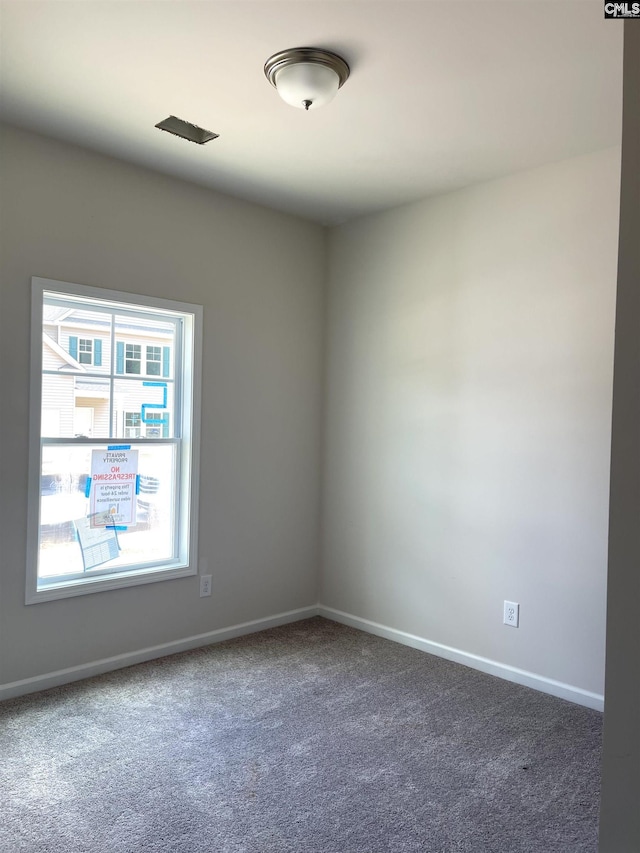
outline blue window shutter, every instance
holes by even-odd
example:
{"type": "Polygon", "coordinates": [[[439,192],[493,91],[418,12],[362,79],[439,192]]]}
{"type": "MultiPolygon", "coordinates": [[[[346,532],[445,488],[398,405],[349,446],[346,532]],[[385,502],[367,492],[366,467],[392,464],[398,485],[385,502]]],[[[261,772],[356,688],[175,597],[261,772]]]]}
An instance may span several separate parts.
{"type": "Polygon", "coordinates": [[[165,413],[163,419],[162,430],[162,434],[163,438],[169,438],[169,432],[168,413],[165,413]]]}
{"type": "Polygon", "coordinates": [[[78,354],[78,336],[69,336],[69,353],[73,358],[77,360],[78,354]]]}
{"type": "Polygon", "coordinates": [[[116,373],[123,374],[124,372],[124,342],[116,342],[116,373]]]}
{"type": "Polygon", "coordinates": [[[170,348],[165,346],[162,353],[162,373],[163,377],[169,377],[170,373],[170,348]]]}
{"type": "Polygon", "coordinates": [[[102,366],[102,341],[99,339],[94,339],[94,366],[102,366]]]}

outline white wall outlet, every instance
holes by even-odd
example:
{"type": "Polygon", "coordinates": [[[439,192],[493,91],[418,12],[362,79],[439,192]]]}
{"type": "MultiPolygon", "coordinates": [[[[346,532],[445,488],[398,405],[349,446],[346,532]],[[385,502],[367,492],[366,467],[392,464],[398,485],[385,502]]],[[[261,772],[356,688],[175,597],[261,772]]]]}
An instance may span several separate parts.
{"type": "Polygon", "coordinates": [[[504,624],[514,627],[519,627],[519,603],[504,600],[504,611],[503,618],[504,624]]]}
{"type": "Polygon", "coordinates": [[[204,597],[211,596],[212,592],[212,575],[201,575],[200,578],[200,597],[204,597]]]}

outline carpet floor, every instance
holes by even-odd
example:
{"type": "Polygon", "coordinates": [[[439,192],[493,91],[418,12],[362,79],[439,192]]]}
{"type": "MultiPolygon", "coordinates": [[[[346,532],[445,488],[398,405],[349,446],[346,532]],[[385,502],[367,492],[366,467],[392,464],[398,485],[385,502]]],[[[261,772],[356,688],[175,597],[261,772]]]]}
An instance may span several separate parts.
{"type": "Polygon", "coordinates": [[[597,841],[602,714],[318,617],[144,664],[0,704],[0,850],[5,853],[335,853],[596,853],[597,841]]]}

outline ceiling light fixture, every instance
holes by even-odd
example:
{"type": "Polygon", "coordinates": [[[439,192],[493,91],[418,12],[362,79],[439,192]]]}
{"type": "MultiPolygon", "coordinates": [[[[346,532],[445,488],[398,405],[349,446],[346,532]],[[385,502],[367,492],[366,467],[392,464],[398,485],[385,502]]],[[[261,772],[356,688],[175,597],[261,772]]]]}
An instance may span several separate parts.
{"type": "Polygon", "coordinates": [[[300,47],[279,52],[270,57],[265,64],[264,69],[265,76],[276,89],[283,100],[290,105],[307,110],[314,109],[330,102],[349,76],[350,72],[349,66],[343,58],[332,52],[316,48],[300,47]]]}

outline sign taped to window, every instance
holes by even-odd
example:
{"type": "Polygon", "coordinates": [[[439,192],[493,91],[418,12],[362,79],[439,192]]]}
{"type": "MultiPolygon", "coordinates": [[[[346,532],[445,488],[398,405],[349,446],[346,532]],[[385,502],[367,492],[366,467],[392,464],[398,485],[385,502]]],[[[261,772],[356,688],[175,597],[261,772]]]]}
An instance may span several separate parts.
{"type": "Polygon", "coordinates": [[[90,511],[91,527],[122,526],[130,526],[136,524],[136,486],[138,470],[138,450],[132,450],[127,446],[92,450],[90,501],[90,511]]]}
{"type": "Polygon", "coordinates": [[[81,518],[74,521],[75,530],[80,547],[85,571],[119,557],[119,544],[116,530],[112,527],[107,527],[93,524],[93,518],[81,518]]]}

